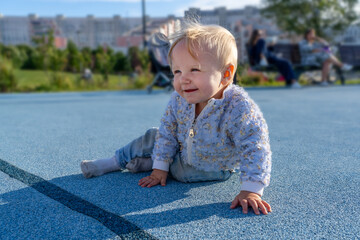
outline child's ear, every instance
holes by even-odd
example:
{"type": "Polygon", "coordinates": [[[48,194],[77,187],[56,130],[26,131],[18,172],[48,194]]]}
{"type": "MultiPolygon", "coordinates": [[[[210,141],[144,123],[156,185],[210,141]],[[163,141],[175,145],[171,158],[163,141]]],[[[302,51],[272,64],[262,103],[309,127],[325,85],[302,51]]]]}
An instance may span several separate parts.
{"type": "Polygon", "coordinates": [[[232,64],[228,64],[230,65],[227,65],[224,71],[223,76],[223,81],[222,79],[224,85],[228,83],[229,80],[230,82],[233,78],[234,74],[234,66],[232,64]]]}

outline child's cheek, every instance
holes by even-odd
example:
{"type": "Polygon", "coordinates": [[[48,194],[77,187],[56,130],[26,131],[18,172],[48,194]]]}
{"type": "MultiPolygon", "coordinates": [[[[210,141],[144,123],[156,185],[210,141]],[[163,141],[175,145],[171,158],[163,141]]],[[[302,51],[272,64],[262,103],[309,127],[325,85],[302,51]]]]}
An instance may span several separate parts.
{"type": "Polygon", "coordinates": [[[181,96],[181,90],[180,83],[179,78],[178,80],[175,76],[174,81],[174,87],[177,93],[178,92],[181,96]]]}

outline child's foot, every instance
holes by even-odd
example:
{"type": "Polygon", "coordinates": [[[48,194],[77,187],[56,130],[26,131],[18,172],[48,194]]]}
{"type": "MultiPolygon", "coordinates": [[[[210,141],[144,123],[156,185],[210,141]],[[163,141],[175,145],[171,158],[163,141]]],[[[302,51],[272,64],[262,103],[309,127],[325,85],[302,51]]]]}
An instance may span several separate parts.
{"type": "Polygon", "coordinates": [[[110,172],[122,170],[121,168],[114,157],[108,159],[88,160],[83,160],[80,165],[81,167],[82,172],[85,178],[89,178],[103,175],[104,174],[110,172]]]}

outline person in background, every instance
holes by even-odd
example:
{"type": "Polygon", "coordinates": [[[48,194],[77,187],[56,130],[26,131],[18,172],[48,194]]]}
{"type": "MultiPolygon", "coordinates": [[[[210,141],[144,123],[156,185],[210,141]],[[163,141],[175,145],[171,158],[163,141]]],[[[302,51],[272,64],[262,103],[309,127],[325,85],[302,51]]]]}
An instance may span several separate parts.
{"type": "Polygon", "coordinates": [[[345,64],[338,60],[331,52],[329,45],[327,41],[321,38],[316,36],[316,31],[313,29],[307,29],[304,34],[304,39],[299,43],[299,47],[301,56],[301,61],[303,65],[313,65],[322,67],[321,84],[323,86],[327,86],[329,82],[327,82],[329,75],[331,67],[334,64],[339,67],[344,71],[348,71],[352,69],[352,66],[348,64],[345,64]]]}
{"type": "Polygon", "coordinates": [[[269,62],[269,64],[275,65],[278,70],[283,76],[286,82],[286,85],[292,88],[301,88],[300,84],[298,83],[293,69],[291,64],[288,60],[277,57],[272,51],[268,51],[267,45],[264,39],[264,34],[262,30],[258,29],[254,29],[248,42],[249,46],[249,50],[250,64],[252,66],[256,65],[267,66],[269,62]]]}

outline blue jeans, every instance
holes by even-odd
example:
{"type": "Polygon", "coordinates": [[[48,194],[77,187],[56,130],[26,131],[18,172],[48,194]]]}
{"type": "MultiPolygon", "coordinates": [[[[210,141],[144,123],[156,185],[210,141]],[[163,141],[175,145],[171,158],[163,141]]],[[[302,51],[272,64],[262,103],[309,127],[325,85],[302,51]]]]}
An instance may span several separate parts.
{"type": "MultiPolygon", "coordinates": [[[[223,171],[209,172],[198,170],[193,167],[182,162],[180,157],[180,153],[177,153],[170,165],[170,175],[175,179],[181,182],[190,182],[213,181],[224,181],[231,177],[232,171],[223,171]]],[[[115,152],[115,156],[120,165],[121,168],[125,169],[126,164],[135,158],[149,158],[149,161],[152,161],[151,156],[155,141],[156,133],[157,135],[158,129],[156,128],[151,128],[142,136],[134,140],[125,146],[121,148],[115,152]]]]}
{"type": "Polygon", "coordinates": [[[250,52],[250,61],[251,65],[255,65],[260,63],[262,53],[265,56],[269,63],[274,65],[285,79],[286,81],[286,85],[291,85],[292,81],[296,79],[296,77],[295,73],[291,64],[288,60],[281,58],[278,57],[273,53],[266,48],[266,43],[264,39],[260,39],[255,45],[251,47],[250,52]]]}
{"type": "Polygon", "coordinates": [[[296,79],[295,73],[290,62],[288,60],[276,57],[274,54],[268,54],[267,57],[268,62],[271,64],[275,65],[278,70],[285,79],[286,81],[286,85],[291,85],[292,81],[296,79]]]}

